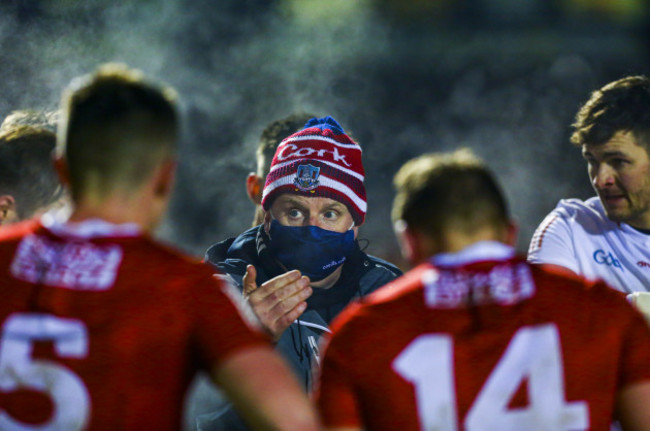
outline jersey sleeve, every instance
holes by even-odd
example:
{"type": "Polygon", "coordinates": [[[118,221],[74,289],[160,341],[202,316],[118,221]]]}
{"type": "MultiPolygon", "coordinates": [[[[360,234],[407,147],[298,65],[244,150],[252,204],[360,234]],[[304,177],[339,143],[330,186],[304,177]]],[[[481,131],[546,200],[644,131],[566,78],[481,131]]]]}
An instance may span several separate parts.
{"type": "Polygon", "coordinates": [[[567,268],[575,273],[579,273],[574,246],[572,239],[573,234],[564,214],[557,208],[550,212],[537,228],[533,235],[530,243],[527,257],[529,262],[535,264],[549,264],[558,265],[567,268]]]}
{"type": "Polygon", "coordinates": [[[320,376],[319,386],[316,391],[316,404],[321,416],[324,427],[362,427],[362,422],[359,407],[351,378],[346,367],[345,350],[335,332],[326,346],[320,376]]]}
{"type": "Polygon", "coordinates": [[[207,275],[193,288],[193,312],[195,316],[195,339],[197,343],[197,347],[206,366],[213,368],[231,354],[240,349],[260,345],[266,345],[271,346],[269,337],[263,333],[261,326],[249,305],[245,301],[238,289],[224,279],[207,275]]]}

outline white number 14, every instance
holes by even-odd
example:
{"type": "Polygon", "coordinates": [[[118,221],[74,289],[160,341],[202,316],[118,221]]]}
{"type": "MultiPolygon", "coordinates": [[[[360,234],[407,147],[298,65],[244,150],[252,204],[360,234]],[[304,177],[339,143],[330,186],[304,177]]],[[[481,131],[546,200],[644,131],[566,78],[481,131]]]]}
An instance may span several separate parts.
{"type": "MultiPolygon", "coordinates": [[[[555,325],[548,324],[539,326],[522,328],[515,333],[507,348],[485,383],[465,417],[463,428],[468,431],[499,430],[504,431],[519,430],[536,431],[555,430],[560,431],[589,429],[589,405],[583,401],[566,402],[565,397],[563,364],[559,336],[555,325]],[[508,404],[526,377],[528,381],[529,404],[521,408],[509,408],[508,404]]],[[[393,362],[393,369],[405,379],[415,386],[418,413],[422,430],[437,429],[451,431],[458,431],[453,363],[453,338],[445,334],[426,334],[418,337],[407,346],[393,362]]]]}

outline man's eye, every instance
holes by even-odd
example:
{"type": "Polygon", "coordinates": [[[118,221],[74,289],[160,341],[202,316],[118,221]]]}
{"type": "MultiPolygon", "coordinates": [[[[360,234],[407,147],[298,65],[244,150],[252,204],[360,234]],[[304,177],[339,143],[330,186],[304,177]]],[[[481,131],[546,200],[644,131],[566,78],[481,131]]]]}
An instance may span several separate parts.
{"type": "Polygon", "coordinates": [[[627,162],[627,160],[623,159],[612,159],[610,163],[615,167],[620,167],[624,166],[627,162]]]}
{"type": "Polygon", "coordinates": [[[300,211],[295,209],[292,209],[288,211],[288,216],[291,218],[298,218],[301,216],[301,212],[300,211]]]}
{"type": "Polygon", "coordinates": [[[335,211],[327,211],[324,213],[324,217],[327,219],[335,219],[338,217],[338,213],[335,211]]]}

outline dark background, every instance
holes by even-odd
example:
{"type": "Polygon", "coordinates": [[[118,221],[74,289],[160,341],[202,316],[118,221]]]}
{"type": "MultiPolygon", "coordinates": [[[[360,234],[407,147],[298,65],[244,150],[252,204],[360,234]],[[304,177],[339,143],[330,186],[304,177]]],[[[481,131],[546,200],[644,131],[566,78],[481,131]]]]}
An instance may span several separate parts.
{"type": "Polygon", "coordinates": [[[496,170],[522,227],[518,248],[524,253],[534,228],[562,197],[588,198],[592,193],[579,150],[569,145],[570,125],[577,109],[593,89],[628,74],[650,74],[649,2],[642,0],[246,0],[94,1],[50,0],[0,1],[0,115],[19,108],[56,109],[61,90],[74,76],[91,71],[101,62],[120,60],[176,87],[181,96],[184,127],[178,183],[168,217],[159,236],[200,257],[209,244],[247,229],[254,212],[244,193],[244,176],[255,168],[254,151],[264,124],[298,110],[333,116],[362,144],[370,211],[359,237],[368,239],[368,252],[397,260],[389,216],[392,197],[392,176],[404,161],[423,152],[444,151],[468,145],[496,170]]]}

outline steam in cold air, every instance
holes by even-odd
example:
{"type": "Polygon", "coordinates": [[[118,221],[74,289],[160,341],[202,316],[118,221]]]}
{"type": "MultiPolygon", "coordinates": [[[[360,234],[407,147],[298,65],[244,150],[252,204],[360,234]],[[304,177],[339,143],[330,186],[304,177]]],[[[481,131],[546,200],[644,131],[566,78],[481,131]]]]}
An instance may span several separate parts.
{"type": "Polygon", "coordinates": [[[402,162],[424,152],[451,150],[460,146],[471,147],[494,168],[510,199],[512,208],[521,225],[520,250],[524,250],[536,225],[561,197],[589,197],[590,189],[580,153],[567,142],[573,115],[592,89],[630,72],[645,73],[637,64],[641,56],[623,35],[600,45],[598,55],[569,36],[555,34],[555,44],[535,34],[419,26],[392,21],[369,1],[332,1],[326,10],[309,1],[206,1],[78,2],[62,1],[11,3],[0,5],[0,38],[3,60],[0,106],[4,115],[19,108],[56,109],[62,88],[75,76],[90,71],[105,61],[122,61],[176,87],[181,96],[184,127],[180,169],[175,197],[161,236],[198,256],[210,244],[247,229],[254,212],[244,193],[245,175],[255,167],[254,153],[258,137],[267,122],[299,110],[334,116],[363,147],[369,205],[368,217],[359,237],[370,239],[367,251],[382,256],[396,256],[389,215],[393,193],[392,177],[402,162]]]}

